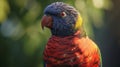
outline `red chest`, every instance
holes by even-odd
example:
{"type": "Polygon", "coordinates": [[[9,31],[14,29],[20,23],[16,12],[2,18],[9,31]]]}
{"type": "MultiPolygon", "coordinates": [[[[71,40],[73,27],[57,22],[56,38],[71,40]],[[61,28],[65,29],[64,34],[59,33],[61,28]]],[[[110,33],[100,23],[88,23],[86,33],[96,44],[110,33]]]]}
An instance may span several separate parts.
{"type": "Polygon", "coordinates": [[[70,65],[66,67],[70,67],[74,66],[81,67],[98,67],[99,61],[100,60],[99,55],[97,52],[98,52],[96,48],[96,44],[95,46],[90,39],[89,41],[89,38],[85,37],[84,38],[80,38],[76,36],[77,37],[73,36],[67,37],[62,38],[64,37],[60,37],[52,36],[49,40],[46,46],[44,53],[44,59],[47,64],[47,65],[51,65],[47,67],[54,67],[52,66],[57,67],[63,67],[67,65],[70,65]],[[94,66],[90,65],[93,64],[94,64],[94,66]],[[96,63],[93,63],[94,62],[96,63]]]}

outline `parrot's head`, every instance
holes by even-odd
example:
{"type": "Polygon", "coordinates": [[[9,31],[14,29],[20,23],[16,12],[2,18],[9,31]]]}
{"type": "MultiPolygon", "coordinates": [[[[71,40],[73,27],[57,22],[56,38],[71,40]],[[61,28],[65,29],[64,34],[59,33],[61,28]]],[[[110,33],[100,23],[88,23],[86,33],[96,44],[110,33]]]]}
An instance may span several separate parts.
{"type": "Polygon", "coordinates": [[[59,36],[69,36],[74,34],[79,30],[82,25],[82,19],[78,11],[73,7],[65,3],[61,2],[57,2],[53,3],[47,6],[44,11],[44,17],[43,15],[41,23],[43,29],[44,27],[44,26],[50,29],[52,33],[52,35],[59,36]]]}

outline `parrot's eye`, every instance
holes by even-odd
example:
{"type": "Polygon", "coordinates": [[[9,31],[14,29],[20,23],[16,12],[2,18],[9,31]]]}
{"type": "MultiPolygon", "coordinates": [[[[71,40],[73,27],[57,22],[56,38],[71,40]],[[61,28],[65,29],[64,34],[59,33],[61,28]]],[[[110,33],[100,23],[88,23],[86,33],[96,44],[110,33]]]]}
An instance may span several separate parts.
{"type": "Polygon", "coordinates": [[[61,12],[60,15],[62,17],[66,17],[66,13],[65,12],[61,12]]]}

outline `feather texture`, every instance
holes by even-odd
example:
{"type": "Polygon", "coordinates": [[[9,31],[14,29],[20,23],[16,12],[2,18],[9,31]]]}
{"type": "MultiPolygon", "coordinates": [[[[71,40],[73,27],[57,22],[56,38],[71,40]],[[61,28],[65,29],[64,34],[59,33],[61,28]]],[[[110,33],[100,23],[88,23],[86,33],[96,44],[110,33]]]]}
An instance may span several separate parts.
{"type": "Polygon", "coordinates": [[[47,67],[64,67],[62,66],[71,67],[75,67],[73,66],[78,67],[99,67],[100,63],[100,57],[99,50],[95,43],[90,39],[87,37],[80,37],[78,34],[76,35],[65,37],[60,37],[52,36],[49,40],[47,44],[46,48],[44,52],[44,59],[47,65],[47,67]]]}

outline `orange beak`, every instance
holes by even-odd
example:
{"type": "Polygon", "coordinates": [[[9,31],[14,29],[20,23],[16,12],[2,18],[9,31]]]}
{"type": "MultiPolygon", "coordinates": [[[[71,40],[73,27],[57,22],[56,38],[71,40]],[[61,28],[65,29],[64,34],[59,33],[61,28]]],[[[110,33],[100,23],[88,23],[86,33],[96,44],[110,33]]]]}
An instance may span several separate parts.
{"type": "Polygon", "coordinates": [[[52,24],[53,20],[51,16],[47,16],[45,14],[42,18],[41,25],[43,30],[45,28],[43,27],[52,28],[52,24]]]}

